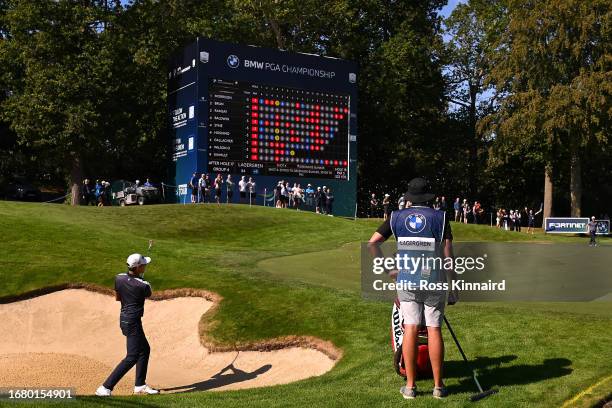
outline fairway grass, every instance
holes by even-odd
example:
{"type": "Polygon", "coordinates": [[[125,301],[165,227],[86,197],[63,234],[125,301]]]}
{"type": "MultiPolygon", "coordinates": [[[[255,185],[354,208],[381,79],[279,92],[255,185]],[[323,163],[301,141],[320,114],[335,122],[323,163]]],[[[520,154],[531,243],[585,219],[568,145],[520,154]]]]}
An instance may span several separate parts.
{"type": "MultiPolygon", "coordinates": [[[[0,202],[0,296],[8,296],[55,284],[85,282],[112,287],[114,274],[125,271],[125,257],[132,252],[146,252],[148,239],[156,241],[149,255],[154,259],[145,276],[155,290],[189,287],[207,289],[223,296],[218,312],[207,319],[208,339],[226,347],[290,335],[314,336],[332,342],[345,353],[334,369],[325,375],[290,384],[242,391],[200,392],[150,397],[119,397],[104,401],[107,406],[155,406],[284,407],[288,406],[337,407],[345,406],[394,407],[406,403],[398,393],[403,380],[393,372],[389,334],[390,304],[362,300],[358,293],[360,275],[353,276],[351,263],[359,259],[358,242],[368,239],[381,220],[351,220],[272,208],[204,205],[166,205],[135,207],[82,207],[0,202]],[[311,261],[317,272],[310,275],[292,271],[314,270],[296,267],[311,261]]],[[[446,311],[465,351],[478,369],[483,387],[499,387],[501,392],[477,403],[483,407],[561,406],[612,373],[612,310],[610,302],[580,303],[459,303],[446,311]]],[[[466,406],[475,388],[447,332],[446,382],[451,394],[443,404],[430,398],[431,380],[418,381],[421,395],[409,405],[417,407],[466,406]]],[[[575,242],[581,239],[505,232],[488,227],[452,224],[455,240],[575,242]]],[[[573,402],[574,406],[588,406],[611,391],[605,384],[573,402]]],[[[103,402],[93,397],[81,397],[78,405],[97,406],[103,402]]]]}

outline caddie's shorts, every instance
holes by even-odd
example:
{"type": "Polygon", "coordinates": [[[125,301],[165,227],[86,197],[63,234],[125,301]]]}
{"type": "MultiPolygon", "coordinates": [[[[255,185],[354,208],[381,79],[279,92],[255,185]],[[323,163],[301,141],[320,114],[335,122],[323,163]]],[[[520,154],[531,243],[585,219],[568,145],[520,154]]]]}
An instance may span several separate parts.
{"type": "Polygon", "coordinates": [[[442,324],[444,313],[445,302],[441,302],[433,306],[428,305],[422,302],[410,301],[402,301],[400,304],[400,309],[403,316],[405,325],[420,325],[424,316],[425,325],[429,327],[440,327],[442,324]]]}

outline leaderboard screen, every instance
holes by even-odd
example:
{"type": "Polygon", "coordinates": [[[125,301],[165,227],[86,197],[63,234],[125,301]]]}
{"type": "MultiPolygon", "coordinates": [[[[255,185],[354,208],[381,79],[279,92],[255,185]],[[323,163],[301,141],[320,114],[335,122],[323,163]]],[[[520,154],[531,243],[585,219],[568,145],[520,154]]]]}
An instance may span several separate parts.
{"type": "Polygon", "coordinates": [[[208,172],[254,175],[314,177],[348,180],[350,99],[348,95],[297,89],[240,81],[211,78],[209,82],[208,143],[208,172]]]}

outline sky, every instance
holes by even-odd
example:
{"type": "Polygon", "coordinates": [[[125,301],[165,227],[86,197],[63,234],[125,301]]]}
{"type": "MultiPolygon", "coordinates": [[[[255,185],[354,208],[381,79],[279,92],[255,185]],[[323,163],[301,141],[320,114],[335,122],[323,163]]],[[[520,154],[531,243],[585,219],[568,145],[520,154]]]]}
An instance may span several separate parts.
{"type": "Polygon", "coordinates": [[[466,1],[464,0],[448,0],[448,2],[446,6],[441,9],[440,14],[441,15],[446,18],[446,16],[447,18],[456,6],[458,4],[462,3],[466,3],[466,1]]]}

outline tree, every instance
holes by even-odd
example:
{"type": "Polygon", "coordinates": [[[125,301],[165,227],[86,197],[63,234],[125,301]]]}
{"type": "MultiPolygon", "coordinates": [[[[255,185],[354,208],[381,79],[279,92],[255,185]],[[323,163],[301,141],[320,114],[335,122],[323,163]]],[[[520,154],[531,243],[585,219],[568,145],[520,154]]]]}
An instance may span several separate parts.
{"type": "Polygon", "coordinates": [[[44,148],[47,154],[68,167],[73,206],[78,203],[83,164],[87,159],[104,147],[104,123],[99,107],[105,96],[104,79],[108,77],[108,61],[100,57],[105,35],[101,21],[106,21],[110,16],[109,10],[102,1],[79,2],[66,1],[46,2],[32,2],[20,0],[8,1],[5,21],[9,34],[1,46],[0,61],[5,66],[11,67],[11,73],[20,73],[5,78],[10,88],[10,95],[2,104],[4,118],[9,121],[21,144],[27,149],[44,148]]]}
{"type": "Polygon", "coordinates": [[[466,131],[467,159],[465,163],[467,168],[468,194],[472,195],[476,193],[474,186],[480,176],[479,155],[484,140],[477,132],[477,122],[487,114],[492,112],[497,101],[496,95],[492,93],[492,86],[485,83],[486,74],[490,69],[490,52],[505,23],[505,13],[501,2],[493,0],[472,0],[464,4],[458,4],[449,17],[444,21],[447,37],[445,58],[446,62],[445,71],[446,93],[447,99],[451,106],[450,116],[465,122],[466,131]]]}
{"type": "Polygon", "coordinates": [[[508,2],[508,25],[491,52],[492,68],[487,80],[496,86],[498,92],[506,92],[507,96],[501,104],[498,112],[486,118],[483,124],[495,130],[498,138],[507,139],[506,145],[519,144],[536,146],[544,164],[545,186],[545,215],[552,213],[552,184],[555,166],[562,166],[561,159],[569,155],[571,216],[580,216],[582,195],[582,164],[586,149],[593,146],[603,149],[607,149],[607,136],[610,132],[610,93],[612,89],[612,74],[610,70],[610,31],[611,15],[609,2],[602,0],[585,1],[575,0],[534,1],[512,0],[508,2]]]}

